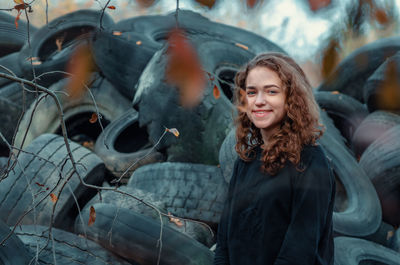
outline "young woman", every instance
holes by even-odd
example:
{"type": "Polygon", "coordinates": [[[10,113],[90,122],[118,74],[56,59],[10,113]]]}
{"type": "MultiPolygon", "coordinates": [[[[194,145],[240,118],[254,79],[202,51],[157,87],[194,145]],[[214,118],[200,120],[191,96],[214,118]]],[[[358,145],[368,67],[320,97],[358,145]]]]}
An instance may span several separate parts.
{"type": "Polygon", "coordinates": [[[238,111],[236,135],[237,143],[235,148],[239,156],[235,163],[232,177],[230,183],[227,201],[219,224],[214,264],[244,265],[248,264],[257,265],[300,265],[333,264],[332,218],[335,192],[335,180],[330,166],[322,148],[315,141],[322,136],[322,128],[318,125],[319,111],[312,93],[312,89],[304,73],[294,60],[287,56],[279,53],[268,53],[257,56],[238,72],[235,78],[236,92],[236,104],[238,111]]]}

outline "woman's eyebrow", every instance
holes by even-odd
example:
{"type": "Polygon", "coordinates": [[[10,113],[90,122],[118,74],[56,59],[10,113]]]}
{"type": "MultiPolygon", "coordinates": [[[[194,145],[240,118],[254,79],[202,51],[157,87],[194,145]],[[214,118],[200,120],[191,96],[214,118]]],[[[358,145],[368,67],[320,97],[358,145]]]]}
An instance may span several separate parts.
{"type": "MultiPolygon", "coordinates": [[[[276,87],[275,88],[281,89],[280,87],[274,84],[269,84],[271,85],[265,85],[263,86],[264,90],[266,88],[276,87]]],[[[246,86],[246,89],[256,89],[256,86],[246,86]]]]}

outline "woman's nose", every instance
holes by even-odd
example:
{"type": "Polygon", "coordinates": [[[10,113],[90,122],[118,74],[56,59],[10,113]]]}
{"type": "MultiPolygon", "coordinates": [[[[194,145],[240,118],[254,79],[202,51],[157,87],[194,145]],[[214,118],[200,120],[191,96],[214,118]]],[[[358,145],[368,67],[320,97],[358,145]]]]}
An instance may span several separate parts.
{"type": "Polygon", "coordinates": [[[266,104],[266,101],[263,95],[261,94],[263,93],[259,93],[256,98],[255,104],[257,105],[261,105],[266,104]]]}

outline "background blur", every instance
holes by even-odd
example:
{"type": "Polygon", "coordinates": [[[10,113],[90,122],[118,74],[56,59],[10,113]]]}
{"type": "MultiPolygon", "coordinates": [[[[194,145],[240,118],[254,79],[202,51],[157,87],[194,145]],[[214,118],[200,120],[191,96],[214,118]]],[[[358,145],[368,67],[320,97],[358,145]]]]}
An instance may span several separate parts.
{"type": "MultiPolygon", "coordinates": [[[[211,20],[243,28],[263,36],[279,45],[300,63],[309,76],[313,85],[317,86],[322,80],[320,69],[326,50],[333,47],[338,57],[333,63],[337,63],[356,48],[380,38],[399,34],[399,18],[400,0],[179,0],[179,8],[196,11],[211,20]]],[[[106,5],[107,0],[34,0],[25,2],[31,4],[33,12],[29,14],[30,22],[37,27],[46,25],[46,1],[48,5],[48,21],[65,14],[80,9],[100,9],[106,5]]],[[[175,11],[177,0],[112,0],[107,4],[116,7],[105,11],[117,22],[123,19],[141,15],[164,14],[175,11]]],[[[0,0],[0,8],[12,8],[15,4],[13,0],[0,0]]],[[[18,11],[14,10],[10,12],[15,16],[18,11]]],[[[23,14],[20,19],[25,19],[23,14]]]]}

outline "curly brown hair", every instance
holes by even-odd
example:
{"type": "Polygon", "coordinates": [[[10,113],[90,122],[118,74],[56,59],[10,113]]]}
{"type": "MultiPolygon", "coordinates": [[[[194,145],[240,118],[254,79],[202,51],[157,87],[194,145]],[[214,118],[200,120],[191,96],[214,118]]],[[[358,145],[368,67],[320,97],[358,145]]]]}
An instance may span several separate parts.
{"type": "Polygon", "coordinates": [[[255,157],[255,147],[263,144],[262,161],[263,161],[262,170],[273,176],[289,161],[295,165],[299,171],[300,153],[304,146],[308,144],[315,145],[317,139],[321,137],[323,133],[323,129],[322,125],[318,123],[319,117],[319,109],[312,92],[312,88],[305,74],[298,64],[292,58],[280,53],[272,52],[260,54],[250,61],[241,69],[237,73],[235,77],[235,103],[238,113],[236,120],[236,138],[237,142],[235,148],[240,158],[246,161],[252,161],[255,157]],[[277,73],[282,82],[285,95],[285,107],[286,115],[282,120],[279,129],[269,137],[268,142],[264,143],[259,129],[251,122],[246,113],[246,99],[245,95],[246,83],[246,79],[250,70],[260,66],[265,67],[277,73]]]}

